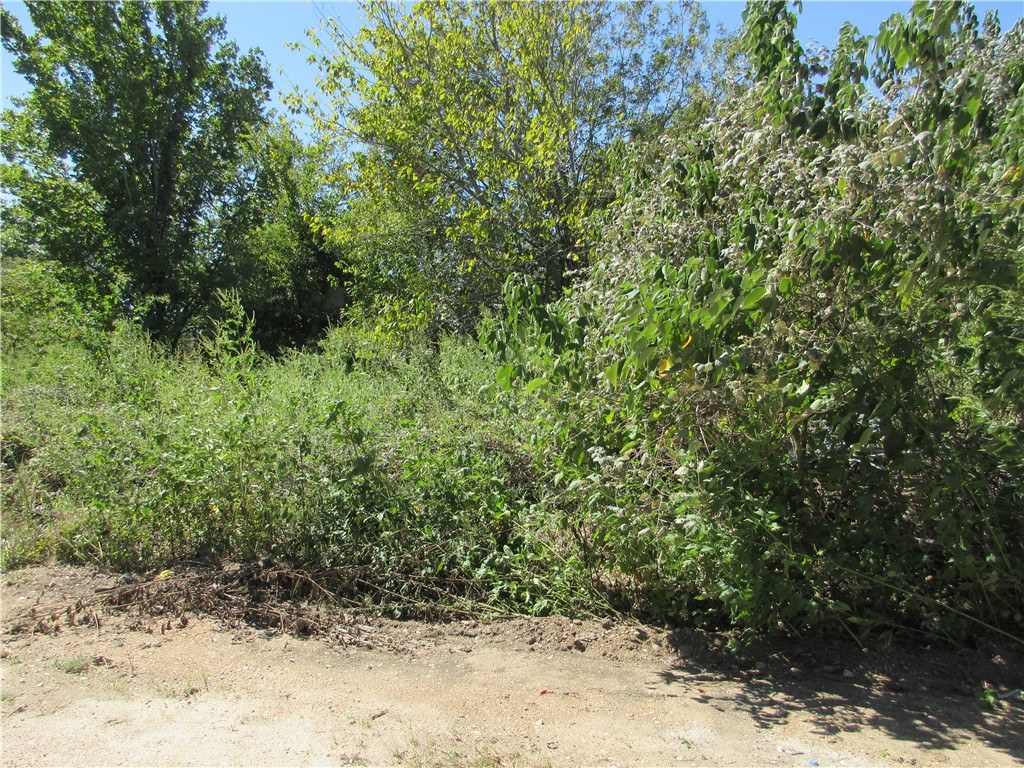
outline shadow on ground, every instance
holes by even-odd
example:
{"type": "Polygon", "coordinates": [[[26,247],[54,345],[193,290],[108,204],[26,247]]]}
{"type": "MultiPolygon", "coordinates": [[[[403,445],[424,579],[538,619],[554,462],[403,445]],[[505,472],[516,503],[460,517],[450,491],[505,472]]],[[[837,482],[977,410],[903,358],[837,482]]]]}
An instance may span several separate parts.
{"type": "Polygon", "coordinates": [[[940,648],[903,646],[881,652],[861,651],[848,645],[813,644],[780,647],[754,646],[738,654],[727,650],[720,638],[682,630],[669,635],[677,657],[660,675],[661,695],[681,695],[724,711],[744,711],[760,728],[772,728],[797,715],[810,724],[815,732],[826,736],[866,729],[881,730],[913,748],[941,751],[952,748],[971,737],[1024,763],[1024,702],[1018,698],[993,704],[985,698],[1024,690],[1024,653],[1011,649],[988,649],[960,653],[940,648]],[[727,689],[702,683],[732,683],[727,689]]]}

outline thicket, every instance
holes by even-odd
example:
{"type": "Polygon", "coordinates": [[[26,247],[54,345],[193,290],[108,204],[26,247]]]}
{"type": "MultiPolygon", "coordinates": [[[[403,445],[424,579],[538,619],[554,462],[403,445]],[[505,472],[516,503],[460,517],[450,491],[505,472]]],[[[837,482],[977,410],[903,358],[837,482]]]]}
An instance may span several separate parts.
{"type": "MultiPolygon", "coordinates": [[[[482,349],[469,339],[446,339],[437,350],[417,345],[388,354],[373,332],[352,327],[333,329],[315,351],[297,352],[272,359],[259,352],[236,295],[224,295],[225,310],[214,331],[191,348],[171,354],[130,323],[74,340],[69,332],[79,321],[73,314],[33,338],[7,336],[5,350],[3,567],[51,556],[132,571],[185,561],[208,563],[273,558],[318,572],[338,592],[401,614],[435,615],[449,612],[586,610],[594,594],[537,514],[540,478],[509,414],[496,406],[491,368],[481,365],[482,349]]],[[[58,286],[50,282],[49,318],[63,316],[58,286]]],[[[5,321],[17,325],[26,306],[13,307],[5,295],[5,321]]],[[[5,290],[19,284],[19,275],[5,275],[5,290]]]]}
{"type": "Polygon", "coordinates": [[[1024,377],[1021,130],[1024,125],[1024,28],[1001,35],[993,17],[981,28],[969,7],[917,4],[911,16],[891,19],[875,38],[874,90],[867,87],[869,40],[845,27],[836,50],[821,59],[804,54],[794,36],[795,18],[779,3],[748,6],[744,43],[756,78],[748,94],[721,107],[699,130],[664,137],[656,146],[624,149],[616,203],[605,213],[593,268],[581,286],[562,302],[544,305],[530,284],[509,284],[510,323],[490,341],[506,361],[501,379],[537,397],[536,445],[551,460],[549,498],[589,566],[636,607],[678,620],[724,621],[750,629],[794,628],[836,621],[866,629],[900,626],[966,636],[982,627],[1019,637],[1024,623],[1024,377]]]}
{"type": "MultiPolygon", "coordinates": [[[[395,612],[581,612],[617,608],[663,619],[755,631],[847,631],[883,636],[900,629],[963,640],[978,632],[1024,637],[1024,237],[1024,25],[1006,32],[960,3],[918,4],[867,39],[847,25],[834,50],[803,51],[785,2],[749,3],[743,33],[714,81],[690,84],[684,107],[643,117],[616,138],[612,128],[593,146],[595,171],[563,215],[574,236],[552,279],[552,238],[535,264],[528,252],[494,254],[508,280],[499,310],[459,301],[489,296],[458,263],[491,242],[518,243],[514,217],[536,191],[519,176],[500,222],[484,226],[492,206],[466,198],[468,215],[443,225],[473,157],[490,158],[494,195],[521,146],[481,149],[494,126],[467,122],[463,156],[439,139],[384,191],[319,173],[291,136],[269,133],[245,156],[264,196],[238,198],[255,225],[237,244],[240,285],[208,295],[219,303],[171,348],[144,331],[122,305],[68,268],[68,250],[50,254],[45,239],[3,264],[3,566],[51,556],[144,570],[176,561],[272,558],[331,575],[332,586],[395,612]],[[322,289],[324,253],[341,252],[336,269],[359,300],[314,347],[282,352],[285,333],[261,330],[251,306],[285,318],[293,301],[322,289]],[[310,266],[307,287],[290,267],[280,272],[287,297],[251,303],[262,262],[310,266]],[[474,334],[446,336],[440,329],[476,322],[474,334]],[[438,178],[415,177],[424,162],[444,171],[438,178]],[[256,214],[257,198],[277,212],[275,221],[256,214]],[[440,275],[450,282],[431,295],[423,285],[440,275]],[[396,296],[414,315],[398,319],[396,296]]],[[[406,27],[418,33],[425,17],[470,40],[479,8],[427,5],[398,20],[374,5],[388,26],[360,40],[392,65],[406,27]]],[[[484,15],[513,39],[521,22],[537,47],[570,29],[590,33],[613,20],[590,3],[548,20],[501,3],[484,15]]],[[[565,125],[538,120],[537,179],[559,174],[565,125]]],[[[426,97],[413,89],[397,102],[367,102],[366,131],[394,112],[407,128],[426,97]]],[[[401,137],[387,135],[359,168],[401,166],[401,137]]],[[[553,106],[511,98],[531,93],[528,61],[506,94],[531,120],[553,106]]],[[[69,211],[96,201],[69,177],[61,183],[69,211]]],[[[501,62],[481,41],[482,62],[501,62]]],[[[400,88],[402,68],[382,69],[400,88]]]]}

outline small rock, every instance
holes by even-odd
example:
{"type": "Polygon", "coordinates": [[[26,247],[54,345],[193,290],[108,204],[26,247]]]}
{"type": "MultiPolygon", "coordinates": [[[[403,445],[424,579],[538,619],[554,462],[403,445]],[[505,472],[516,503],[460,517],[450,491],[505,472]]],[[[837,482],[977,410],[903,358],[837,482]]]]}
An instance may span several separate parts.
{"type": "Polygon", "coordinates": [[[573,643],[574,648],[582,652],[587,650],[588,644],[586,640],[581,638],[575,640],[574,645],[573,643]]]}
{"type": "Polygon", "coordinates": [[[609,618],[605,618],[601,623],[601,627],[606,630],[611,629],[613,625],[613,621],[609,618]]]}
{"type": "Polygon", "coordinates": [[[842,674],[845,679],[852,679],[856,676],[854,672],[848,669],[844,669],[842,674]]]}
{"type": "Polygon", "coordinates": [[[555,742],[548,742],[547,744],[547,748],[553,750],[558,748],[558,744],[555,742]]]}

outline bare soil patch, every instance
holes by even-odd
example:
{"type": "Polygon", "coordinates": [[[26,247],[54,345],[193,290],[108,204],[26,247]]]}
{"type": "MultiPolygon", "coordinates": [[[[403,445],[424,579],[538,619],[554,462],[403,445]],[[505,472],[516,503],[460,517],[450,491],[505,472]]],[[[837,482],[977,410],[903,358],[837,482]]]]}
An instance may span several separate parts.
{"type": "Polygon", "coordinates": [[[258,765],[669,766],[707,765],[824,766],[1011,766],[1024,761],[1024,704],[1014,694],[1024,688],[1024,657],[1010,650],[993,648],[967,654],[926,648],[877,651],[810,643],[727,652],[722,637],[642,625],[613,618],[591,621],[522,618],[438,623],[385,621],[317,605],[303,576],[272,567],[175,574],[140,582],[88,569],[50,566],[4,573],[2,596],[2,764],[6,766],[81,765],[258,765]]]}

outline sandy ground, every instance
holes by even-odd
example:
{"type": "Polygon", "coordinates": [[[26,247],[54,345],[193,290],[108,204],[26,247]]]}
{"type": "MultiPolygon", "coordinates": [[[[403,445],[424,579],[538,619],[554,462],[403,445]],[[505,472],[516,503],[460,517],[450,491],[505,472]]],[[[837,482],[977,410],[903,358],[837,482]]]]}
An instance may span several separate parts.
{"type": "Polygon", "coordinates": [[[5,766],[329,766],[352,765],[471,766],[1010,766],[1024,762],[1024,707],[1018,701],[985,708],[977,695],[987,683],[997,693],[1019,683],[1019,659],[991,653],[982,663],[940,651],[870,653],[813,646],[753,650],[739,657],[721,650],[720,638],[613,621],[574,622],[563,619],[527,619],[439,624],[351,619],[333,638],[309,639],[195,615],[168,619],[130,612],[99,611],[100,627],[85,610],[71,623],[66,608],[106,587],[113,577],[82,569],[46,566],[3,575],[1,764],[5,766]],[[61,625],[61,631],[42,632],[24,620],[32,609],[61,625]]]}

